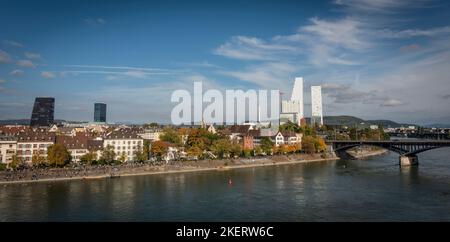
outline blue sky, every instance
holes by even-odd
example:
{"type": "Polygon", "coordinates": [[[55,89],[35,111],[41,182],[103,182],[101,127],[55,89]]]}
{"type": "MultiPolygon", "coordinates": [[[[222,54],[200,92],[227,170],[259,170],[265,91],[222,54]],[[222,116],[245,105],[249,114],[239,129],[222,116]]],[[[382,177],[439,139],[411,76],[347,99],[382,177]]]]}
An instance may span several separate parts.
{"type": "Polygon", "coordinates": [[[401,122],[430,123],[450,121],[450,2],[434,0],[398,1],[381,0],[283,1],[27,1],[0,1],[0,119],[29,118],[35,96],[54,96],[56,100],[55,118],[71,120],[93,120],[93,102],[106,102],[108,106],[108,121],[153,122],[169,122],[171,109],[170,96],[175,89],[192,89],[194,81],[203,81],[205,88],[228,89],[280,89],[289,95],[295,76],[304,76],[306,115],[309,115],[309,86],[322,84],[324,95],[324,115],[352,115],[368,119],[390,119],[401,122]]]}

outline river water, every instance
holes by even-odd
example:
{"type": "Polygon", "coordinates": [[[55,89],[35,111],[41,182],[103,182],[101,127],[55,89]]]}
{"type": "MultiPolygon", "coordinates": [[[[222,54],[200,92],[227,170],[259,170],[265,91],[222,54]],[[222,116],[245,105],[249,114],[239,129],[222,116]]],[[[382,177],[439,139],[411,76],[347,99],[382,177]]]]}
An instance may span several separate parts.
{"type": "Polygon", "coordinates": [[[450,148],[442,148],[419,154],[419,167],[403,168],[398,167],[398,155],[391,152],[384,155],[361,160],[345,160],[229,170],[127,177],[84,181],[68,181],[28,184],[0,185],[0,221],[450,221],[450,148]]]}

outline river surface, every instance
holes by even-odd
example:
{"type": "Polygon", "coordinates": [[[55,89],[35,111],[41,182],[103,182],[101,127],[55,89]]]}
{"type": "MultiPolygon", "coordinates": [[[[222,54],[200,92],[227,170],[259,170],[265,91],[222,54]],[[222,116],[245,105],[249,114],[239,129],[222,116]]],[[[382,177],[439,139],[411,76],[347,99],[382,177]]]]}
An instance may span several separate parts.
{"type": "Polygon", "coordinates": [[[346,160],[238,169],[225,171],[213,171],[126,177],[85,181],[68,181],[6,185],[0,186],[0,221],[450,221],[450,148],[442,148],[419,154],[419,167],[402,168],[398,167],[398,155],[391,152],[384,155],[362,160],[346,160]]]}

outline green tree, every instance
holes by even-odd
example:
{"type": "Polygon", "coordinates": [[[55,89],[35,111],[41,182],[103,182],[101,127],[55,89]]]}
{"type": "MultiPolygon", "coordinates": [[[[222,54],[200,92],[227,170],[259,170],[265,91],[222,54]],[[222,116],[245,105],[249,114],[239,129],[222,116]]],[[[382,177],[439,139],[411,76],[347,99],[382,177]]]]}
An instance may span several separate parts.
{"type": "Polygon", "coordinates": [[[154,122],[150,123],[148,125],[149,128],[157,128],[159,126],[158,123],[154,122]]]}
{"type": "Polygon", "coordinates": [[[232,143],[231,145],[230,154],[232,157],[240,156],[242,152],[242,148],[240,144],[236,143],[232,143]]]}
{"type": "Polygon", "coordinates": [[[143,143],[143,151],[142,149],[144,161],[147,160],[149,160],[150,148],[151,144],[149,140],[144,140],[143,143]]]}
{"type": "Polygon", "coordinates": [[[9,168],[14,169],[14,170],[19,169],[22,165],[23,167],[23,163],[22,160],[17,156],[19,155],[15,154],[12,157],[12,159],[10,163],[8,164],[9,168]]]}
{"type": "Polygon", "coordinates": [[[165,128],[160,136],[160,140],[179,145],[181,145],[182,141],[181,137],[177,131],[175,129],[171,128],[165,128]]]}
{"type": "Polygon", "coordinates": [[[110,164],[114,162],[115,160],[116,154],[115,154],[113,146],[109,145],[108,146],[104,148],[101,156],[100,161],[103,163],[110,164]]]}
{"type": "Polygon", "coordinates": [[[93,152],[89,152],[80,157],[80,163],[91,165],[95,163],[96,159],[97,158],[95,153],[93,152]]]}
{"type": "Polygon", "coordinates": [[[260,155],[264,152],[263,151],[261,147],[260,146],[256,146],[254,149],[254,154],[255,156],[260,155]]]}
{"type": "Polygon", "coordinates": [[[134,154],[135,158],[135,162],[136,161],[141,163],[147,160],[147,156],[144,151],[143,153],[140,148],[139,150],[138,148],[137,152],[136,150],[134,154]]]}
{"type": "Polygon", "coordinates": [[[244,157],[246,158],[250,158],[252,154],[252,150],[250,149],[244,149],[243,152],[244,157]]]}
{"type": "Polygon", "coordinates": [[[45,158],[41,153],[42,152],[37,152],[33,154],[32,159],[32,165],[36,167],[43,167],[47,165],[47,162],[45,158]]]}
{"type": "Polygon", "coordinates": [[[260,146],[263,152],[267,154],[271,154],[272,150],[273,144],[272,140],[268,137],[262,137],[260,142],[260,146]]]}
{"type": "Polygon", "coordinates": [[[296,133],[300,132],[300,127],[296,124],[290,121],[287,122],[279,126],[279,131],[282,132],[288,131],[289,132],[296,132],[296,133]]]}
{"type": "Polygon", "coordinates": [[[48,164],[51,166],[63,166],[70,162],[71,158],[71,156],[69,152],[65,146],[61,144],[55,144],[50,146],[49,146],[47,150],[47,156],[48,164]]]}
{"type": "Polygon", "coordinates": [[[222,158],[229,155],[231,151],[232,147],[232,145],[229,139],[224,138],[222,139],[221,139],[214,141],[211,148],[212,152],[220,158],[222,158]]]}
{"type": "Polygon", "coordinates": [[[121,163],[125,163],[126,162],[128,158],[125,152],[126,151],[122,152],[119,158],[119,160],[121,163]]]}

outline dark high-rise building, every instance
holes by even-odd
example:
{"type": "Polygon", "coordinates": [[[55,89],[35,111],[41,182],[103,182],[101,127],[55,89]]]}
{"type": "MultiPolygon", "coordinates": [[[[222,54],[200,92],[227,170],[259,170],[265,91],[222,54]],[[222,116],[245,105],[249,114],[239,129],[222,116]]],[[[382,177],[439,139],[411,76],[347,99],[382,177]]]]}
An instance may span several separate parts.
{"type": "Polygon", "coordinates": [[[94,106],[94,122],[106,122],[106,104],[102,103],[95,103],[94,106]]]}
{"type": "Polygon", "coordinates": [[[33,126],[50,126],[54,121],[54,109],[55,99],[51,97],[36,97],[31,117],[30,125],[33,126]]]}

